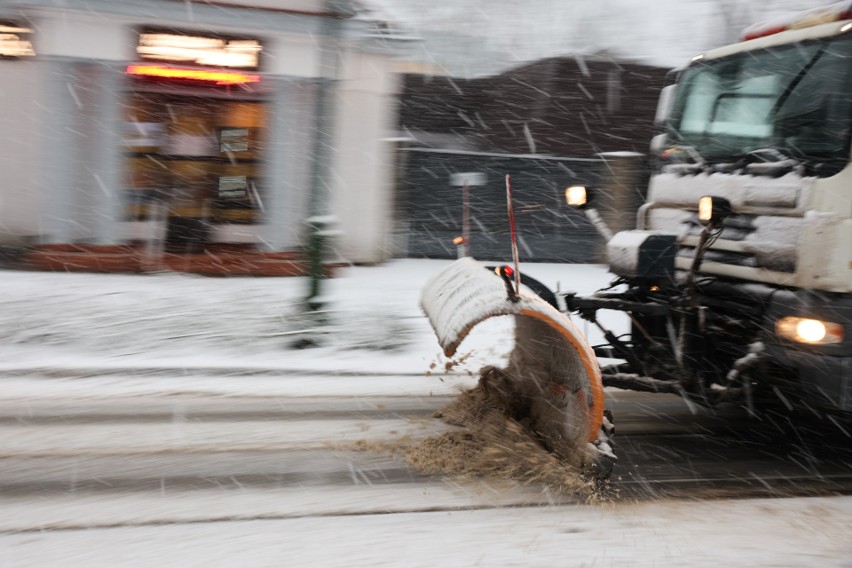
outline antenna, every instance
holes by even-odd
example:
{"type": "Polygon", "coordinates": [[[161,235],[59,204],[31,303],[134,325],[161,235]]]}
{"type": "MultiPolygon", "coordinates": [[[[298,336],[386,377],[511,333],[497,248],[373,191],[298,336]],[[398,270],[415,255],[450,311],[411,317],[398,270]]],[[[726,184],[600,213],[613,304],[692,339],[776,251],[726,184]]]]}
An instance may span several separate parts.
{"type": "Polygon", "coordinates": [[[510,226],[510,230],[514,270],[515,296],[519,295],[520,287],[519,257],[513,207],[511,178],[508,173],[505,177],[507,196],[507,203],[510,226]]]}

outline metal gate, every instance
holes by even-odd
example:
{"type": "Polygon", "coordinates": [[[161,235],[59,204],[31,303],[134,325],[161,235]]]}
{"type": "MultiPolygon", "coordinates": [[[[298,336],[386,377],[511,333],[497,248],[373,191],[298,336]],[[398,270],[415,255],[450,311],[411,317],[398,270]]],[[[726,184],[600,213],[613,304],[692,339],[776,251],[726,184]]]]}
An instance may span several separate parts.
{"type": "Polygon", "coordinates": [[[505,175],[511,175],[514,206],[521,260],[532,262],[592,263],[601,261],[602,240],[583,212],[567,206],[563,192],[569,185],[580,184],[594,188],[600,185],[605,162],[600,160],[493,154],[413,148],[400,150],[404,173],[401,185],[401,226],[398,232],[400,257],[453,258],[459,254],[454,238],[462,236],[463,216],[463,179],[469,179],[470,249],[473,257],[487,261],[507,261],[511,259],[510,237],[506,198],[505,175]]]}

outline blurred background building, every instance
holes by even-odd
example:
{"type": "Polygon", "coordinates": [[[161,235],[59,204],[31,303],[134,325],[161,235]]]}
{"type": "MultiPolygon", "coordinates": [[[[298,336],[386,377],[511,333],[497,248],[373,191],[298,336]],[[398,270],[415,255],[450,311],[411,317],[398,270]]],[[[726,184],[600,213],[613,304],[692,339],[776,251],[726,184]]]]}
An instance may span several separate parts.
{"type": "Polygon", "coordinates": [[[600,260],[602,240],[583,212],[565,204],[564,189],[579,184],[594,188],[597,201],[612,229],[630,228],[635,211],[643,199],[647,170],[644,153],[653,134],[658,95],[666,80],[668,69],[617,60],[601,55],[589,58],[554,57],[513,68],[498,75],[472,79],[406,74],[402,85],[400,122],[409,142],[402,154],[405,168],[398,193],[408,207],[402,216],[407,222],[398,242],[404,247],[399,256],[451,257],[458,253],[453,243],[462,225],[461,189],[450,182],[452,177],[465,173],[478,173],[476,186],[468,188],[471,216],[470,247],[474,255],[486,259],[505,259],[510,252],[505,197],[505,174],[512,176],[523,258],[534,261],[593,262],[600,260]]]}
{"type": "Polygon", "coordinates": [[[654,3],[619,0],[535,1],[471,0],[442,4],[421,0],[7,0],[0,5],[0,158],[4,174],[0,189],[0,248],[24,254],[29,267],[70,270],[184,270],[216,274],[302,274],[311,224],[333,238],[330,259],[370,264],[401,256],[453,257],[458,251],[451,241],[462,231],[462,180],[469,178],[473,255],[497,260],[506,256],[505,174],[513,175],[524,257],[528,260],[586,262],[596,260],[601,240],[583,215],[564,206],[563,190],[572,183],[591,186],[614,229],[628,227],[645,188],[647,146],[654,131],[656,99],[670,69],[686,64],[693,54],[737,39],[744,26],[785,12],[825,4],[820,0],[767,0],[758,6],[746,0],[665,0],[654,3]]]}
{"type": "Polygon", "coordinates": [[[42,268],[141,270],[151,262],[197,271],[267,273],[298,271],[307,218],[321,216],[343,235],[335,244],[338,255],[356,262],[377,262],[387,258],[395,154],[390,138],[396,129],[396,102],[399,78],[392,67],[404,40],[385,35],[350,2],[313,0],[188,2],[167,0],[19,0],[0,4],[0,90],[3,180],[0,184],[0,235],[5,245],[30,247],[29,263],[42,268]]]}

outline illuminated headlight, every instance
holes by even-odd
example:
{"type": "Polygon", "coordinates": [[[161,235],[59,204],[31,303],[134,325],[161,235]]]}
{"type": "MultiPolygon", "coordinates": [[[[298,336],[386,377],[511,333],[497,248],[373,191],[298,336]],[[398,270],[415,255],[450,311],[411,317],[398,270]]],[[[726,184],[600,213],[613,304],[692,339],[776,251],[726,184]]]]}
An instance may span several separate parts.
{"type": "Polygon", "coordinates": [[[567,204],[574,207],[581,207],[586,205],[588,200],[587,191],[586,187],[582,185],[573,185],[565,189],[565,196],[567,204]]]}
{"type": "Polygon", "coordinates": [[[776,321],[776,333],[781,337],[795,342],[816,345],[836,344],[842,342],[844,335],[843,325],[814,319],[795,317],[782,317],[776,321]]]}
{"type": "Polygon", "coordinates": [[[698,205],[698,217],[701,222],[711,224],[716,224],[720,223],[727,217],[731,215],[732,209],[730,202],[726,199],[719,197],[709,196],[705,196],[700,198],[698,205]]]}

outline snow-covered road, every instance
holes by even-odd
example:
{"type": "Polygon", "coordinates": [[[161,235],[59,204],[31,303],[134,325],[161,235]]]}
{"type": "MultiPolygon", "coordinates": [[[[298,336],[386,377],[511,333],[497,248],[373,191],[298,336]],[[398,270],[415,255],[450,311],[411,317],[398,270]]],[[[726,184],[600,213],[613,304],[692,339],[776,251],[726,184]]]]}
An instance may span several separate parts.
{"type": "MultiPolygon", "coordinates": [[[[759,500],[735,502],[663,502],[598,506],[565,506],[338,516],[311,516],[280,520],[230,521],[0,535],[4,566],[14,567],[148,567],[152,566],[259,567],[311,566],[348,568],[354,566],[423,568],[444,567],[673,567],[798,567],[847,568],[852,562],[848,541],[848,520],[852,514],[852,498],[792,500],[759,500]]],[[[228,505],[214,493],[182,506],[215,508],[228,505]]],[[[337,499],[336,494],[319,495],[308,489],[303,494],[313,499],[337,499]]],[[[138,505],[131,501],[113,505],[131,507],[138,505]]],[[[364,488],[364,499],[371,499],[370,489],[364,488]]],[[[411,494],[399,494],[396,499],[411,498],[411,494]]]]}
{"type": "MultiPolygon", "coordinates": [[[[439,373],[445,363],[416,302],[422,282],[447,261],[404,260],[377,267],[353,267],[324,287],[333,318],[318,349],[292,350],[288,341],[305,326],[293,315],[307,285],[302,279],[211,279],[169,274],[140,276],[3,272],[0,283],[0,402],[2,429],[0,476],[0,565],[15,567],[73,566],[486,566],[852,566],[848,529],[852,508],[851,497],[586,503],[561,502],[540,487],[424,476],[406,469],[395,457],[334,446],[341,440],[386,439],[407,433],[421,435],[440,425],[433,421],[422,431],[413,418],[473,382],[469,373],[506,355],[506,325],[478,327],[463,345],[452,376],[439,373]],[[144,453],[158,457],[167,454],[175,460],[133,462],[144,453]],[[288,464],[297,464],[298,475],[286,476],[288,464]],[[239,483],[246,471],[253,483],[239,483]]],[[[528,272],[548,284],[585,293],[607,283],[602,267],[531,265],[528,272]]]]}
{"type": "Polygon", "coordinates": [[[628,499],[591,503],[555,496],[540,486],[478,480],[445,479],[415,473],[395,455],[357,448],[358,441],[383,442],[418,439],[447,427],[428,415],[473,381],[465,376],[336,377],[332,376],[161,376],[156,377],[104,376],[83,378],[9,377],[0,380],[0,509],[0,551],[4,566],[234,566],[492,566],[719,566],[850,566],[852,551],[847,539],[852,497],[777,499],[636,502],[628,499]]]}

